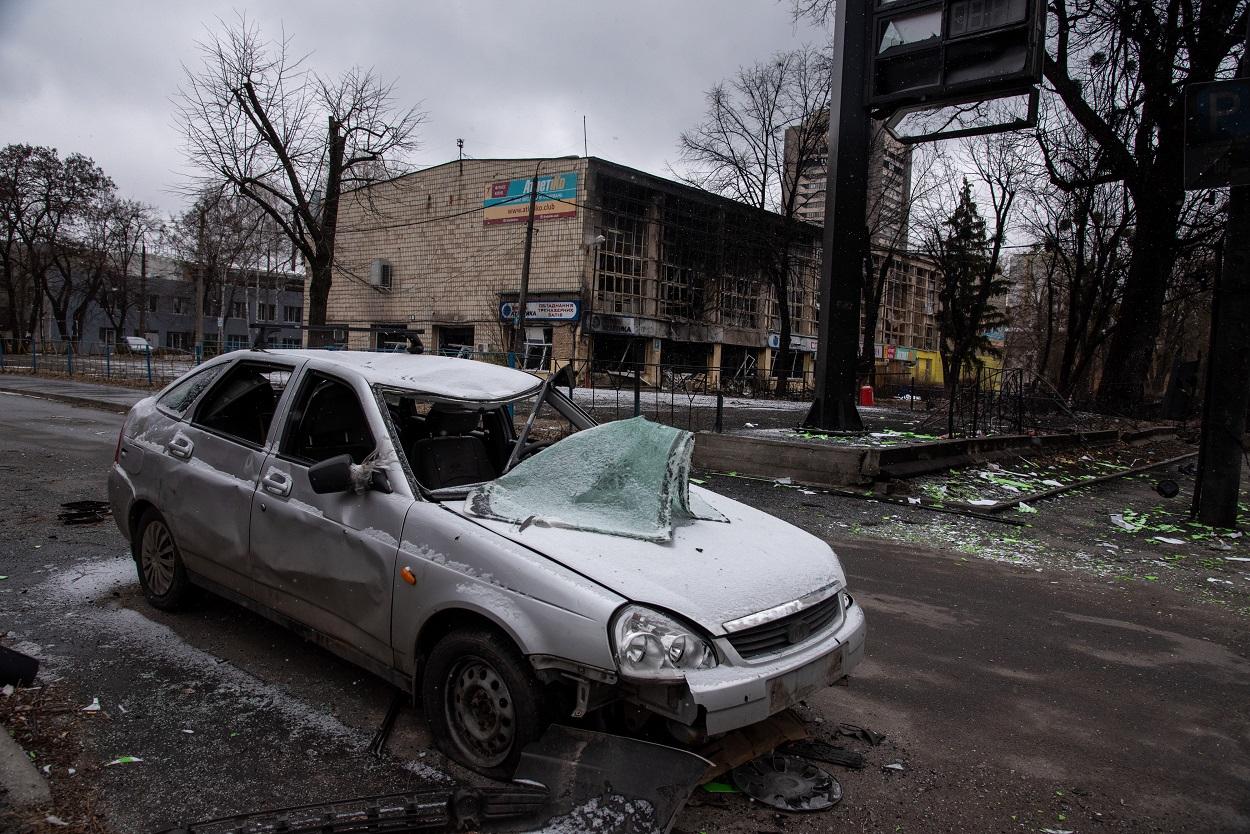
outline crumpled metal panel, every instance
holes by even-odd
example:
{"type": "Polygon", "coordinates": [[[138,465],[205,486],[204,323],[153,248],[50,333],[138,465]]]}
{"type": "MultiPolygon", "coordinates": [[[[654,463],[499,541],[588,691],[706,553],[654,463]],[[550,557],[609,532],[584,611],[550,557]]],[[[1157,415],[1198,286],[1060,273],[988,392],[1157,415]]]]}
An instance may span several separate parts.
{"type": "Polygon", "coordinates": [[[727,521],[722,515],[689,491],[689,471],[694,439],[691,433],[638,418],[607,423],[575,433],[514,467],[510,472],[468,494],[465,505],[469,514],[526,525],[561,527],[658,542],[672,540],[674,518],[696,518],[715,521],[727,521]]]}

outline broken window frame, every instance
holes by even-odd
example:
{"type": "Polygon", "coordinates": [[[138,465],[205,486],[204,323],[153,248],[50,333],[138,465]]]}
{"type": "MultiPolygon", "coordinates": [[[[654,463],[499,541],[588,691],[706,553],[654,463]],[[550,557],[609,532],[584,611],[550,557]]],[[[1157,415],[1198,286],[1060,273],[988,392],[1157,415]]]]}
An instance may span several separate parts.
{"type": "Polygon", "coordinates": [[[283,400],[292,380],[298,369],[298,365],[277,361],[259,361],[252,359],[243,359],[234,362],[217,378],[205,393],[201,394],[194,405],[189,422],[194,428],[235,443],[254,449],[263,449],[272,432],[275,418],[282,412],[283,400]],[[285,373],[286,377],[280,386],[275,387],[274,411],[270,414],[259,444],[248,438],[233,434],[215,426],[203,422],[205,408],[222,386],[245,365],[264,376],[274,373],[285,373]]]}
{"type": "MultiPolygon", "coordinates": [[[[464,498],[477,484],[431,489],[420,483],[402,441],[400,429],[394,421],[386,398],[388,394],[413,398],[423,403],[452,405],[475,410],[505,409],[530,400],[534,402],[522,431],[518,433],[512,420],[504,420],[504,425],[512,430],[513,450],[521,449],[540,411],[545,405],[549,405],[562,417],[569,421],[577,432],[596,425],[594,419],[554,386],[554,376],[550,376],[539,385],[517,396],[495,400],[477,400],[436,395],[416,389],[386,384],[372,386],[378,411],[414,495],[436,503],[464,498]]],[[[501,474],[505,474],[515,464],[511,455],[501,474]]]]}
{"type": "Polygon", "coordinates": [[[211,389],[227,368],[227,364],[221,363],[200,368],[169,387],[157,400],[156,408],[167,415],[181,421],[191,412],[198,401],[204,396],[205,392],[211,389]],[[185,397],[188,392],[184,390],[197,380],[200,387],[196,388],[188,401],[179,409],[170,404],[178,393],[185,397]]]}
{"type": "Polygon", "coordinates": [[[353,455],[353,462],[360,465],[369,454],[377,451],[378,444],[365,407],[353,385],[347,380],[333,374],[318,370],[308,370],[303,375],[291,406],[286,412],[277,448],[278,457],[293,464],[306,467],[322,462],[335,456],[331,455],[314,459],[296,453],[292,446],[296,431],[303,423],[304,418],[310,416],[306,411],[307,402],[317,393],[316,388],[326,382],[341,386],[354,398],[359,409],[364,431],[369,440],[369,451],[361,455],[353,455]]]}

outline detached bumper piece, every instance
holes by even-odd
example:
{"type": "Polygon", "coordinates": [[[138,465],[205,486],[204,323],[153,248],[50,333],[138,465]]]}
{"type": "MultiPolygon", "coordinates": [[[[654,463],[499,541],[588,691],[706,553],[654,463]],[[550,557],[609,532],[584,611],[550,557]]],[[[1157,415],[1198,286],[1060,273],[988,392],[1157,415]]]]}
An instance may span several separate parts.
{"type": "Polygon", "coordinates": [[[504,823],[534,816],[545,810],[550,802],[550,792],[542,785],[516,785],[507,787],[463,788],[452,790],[433,790],[378,796],[278,809],[212,820],[166,829],[158,834],[383,834],[398,834],[402,832],[490,830],[493,823],[504,823]]]}

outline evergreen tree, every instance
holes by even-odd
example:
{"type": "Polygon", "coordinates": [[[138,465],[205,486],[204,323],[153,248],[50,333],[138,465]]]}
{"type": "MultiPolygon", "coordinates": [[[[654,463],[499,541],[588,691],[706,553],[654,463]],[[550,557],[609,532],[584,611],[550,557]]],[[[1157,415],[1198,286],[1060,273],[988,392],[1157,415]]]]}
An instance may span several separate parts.
{"type": "Polygon", "coordinates": [[[999,355],[987,334],[1005,322],[1004,314],[993,301],[1006,292],[1007,284],[992,253],[991,241],[987,238],[986,223],[979,211],[969,182],[965,178],[956,208],[944,222],[935,240],[939,279],[939,322],[940,346],[945,384],[951,406],[947,430],[953,432],[953,407],[958,384],[963,374],[975,370],[985,357],[999,355]]]}

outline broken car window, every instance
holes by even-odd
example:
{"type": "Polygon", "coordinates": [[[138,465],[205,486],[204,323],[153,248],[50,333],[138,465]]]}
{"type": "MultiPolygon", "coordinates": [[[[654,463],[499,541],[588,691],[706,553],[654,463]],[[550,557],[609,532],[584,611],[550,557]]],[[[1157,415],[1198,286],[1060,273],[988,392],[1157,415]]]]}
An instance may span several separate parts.
{"type": "Polygon", "coordinates": [[[220,375],[226,365],[219,364],[204,369],[188,377],[174,386],[158,400],[158,405],[179,416],[183,415],[190,407],[201,392],[214,382],[220,375]]]}
{"type": "Polygon", "coordinates": [[[350,454],[354,463],[359,464],[373,451],[376,445],[364,411],[354,390],[344,382],[319,373],[309,373],[299,391],[299,397],[292,410],[280,453],[306,464],[316,463],[343,454],[350,454]]]}
{"type": "Polygon", "coordinates": [[[264,445],[277,402],[290,376],[290,368],[250,362],[242,362],[232,367],[211,390],[197,410],[195,425],[253,445],[264,445]]]}
{"type": "Polygon", "coordinates": [[[694,435],[638,417],[589,428],[570,436],[516,465],[509,473],[470,492],[465,505],[469,514],[518,523],[571,528],[660,542],[671,540],[674,520],[689,518],[724,521],[723,516],[689,492],[689,471],[694,435]]]}

